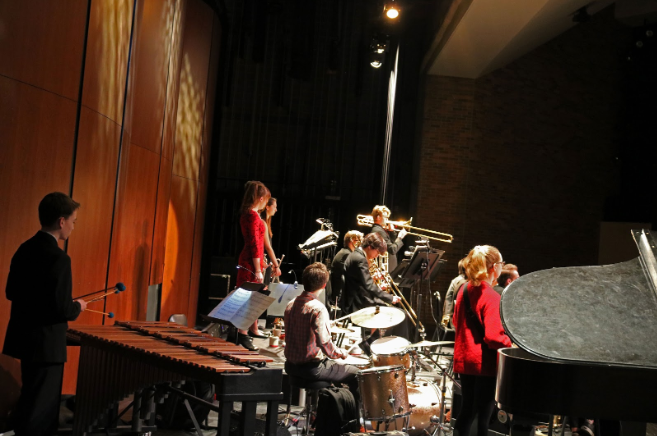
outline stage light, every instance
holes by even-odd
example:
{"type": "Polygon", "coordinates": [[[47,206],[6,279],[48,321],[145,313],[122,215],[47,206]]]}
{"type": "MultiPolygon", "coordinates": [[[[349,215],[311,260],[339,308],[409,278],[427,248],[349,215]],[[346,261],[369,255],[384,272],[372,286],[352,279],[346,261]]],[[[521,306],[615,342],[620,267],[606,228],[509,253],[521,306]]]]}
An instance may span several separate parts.
{"type": "Polygon", "coordinates": [[[382,51],[382,53],[381,53],[374,52],[370,53],[370,65],[374,68],[380,68],[383,64],[384,59],[385,55],[382,51]]]}
{"type": "Polygon", "coordinates": [[[400,9],[396,1],[397,0],[386,0],[384,4],[384,14],[390,19],[397,19],[400,14],[400,9]]]}

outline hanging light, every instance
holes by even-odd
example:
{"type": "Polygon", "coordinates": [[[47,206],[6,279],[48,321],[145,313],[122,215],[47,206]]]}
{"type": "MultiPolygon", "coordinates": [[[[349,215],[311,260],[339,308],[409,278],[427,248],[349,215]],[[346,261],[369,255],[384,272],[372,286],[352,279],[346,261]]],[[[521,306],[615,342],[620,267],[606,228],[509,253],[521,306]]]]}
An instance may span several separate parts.
{"type": "Polygon", "coordinates": [[[386,17],[390,19],[397,19],[400,13],[400,9],[396,1],[397,0],[385,0],[384,5],[384,13],[386,17]]]}
{"type": "Polygon", "coordinates": [[[370,65],[374,68],[380,68],[383,64],[383,62],[385,58],[385,53],[370,52],[370,65]]]}

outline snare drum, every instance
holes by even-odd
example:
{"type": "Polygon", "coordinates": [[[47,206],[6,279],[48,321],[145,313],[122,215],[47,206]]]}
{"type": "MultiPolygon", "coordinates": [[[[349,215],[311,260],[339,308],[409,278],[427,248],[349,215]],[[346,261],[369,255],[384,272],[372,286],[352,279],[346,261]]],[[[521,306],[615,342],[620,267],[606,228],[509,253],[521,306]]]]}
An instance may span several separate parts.
{"type": "Polygon", "coordinates": [[[411,368],[412,361],[409,351],[408,353],[410,342],[404,338],[396,336],[389,336],[378,339],[371,344],[373,366],[403,365],[407,370],[411,368]]]}
{"type": "Polygon", "coordinates": [[[369,359],[364,357],[360,357],[352,355],[348,355],[346,359],[340,359],[335,361],[341,364],[347,364],[355,366],[359,369],[366,369],[371,367],[371,363],[369,359]]]}
{"type": "MultiPolygon", "coordinates": [[[[407,432],[409,436],[417,436],[421,435],[432,434],[438,422],[432,422],[432,418],[435,420],[440,417],[441,407],[441,398],[438,385],[432,382],[422,381],[416,384],[408,383],[407,389],[411,411],[407,432]]],[[[396,421],[397,428],[402,428],[404,420],[400,419],[396,421]]]]}
{"type": "Polygon", "coordinates": [[[369,420],[381,421],[399,418],[406,416],[411,413],[408,397],[407,386],[404,367],[400,365],[390,366],[377,367],[361,370],[358,375],[360,393],[363,405],[363,418],[369,420]]]}

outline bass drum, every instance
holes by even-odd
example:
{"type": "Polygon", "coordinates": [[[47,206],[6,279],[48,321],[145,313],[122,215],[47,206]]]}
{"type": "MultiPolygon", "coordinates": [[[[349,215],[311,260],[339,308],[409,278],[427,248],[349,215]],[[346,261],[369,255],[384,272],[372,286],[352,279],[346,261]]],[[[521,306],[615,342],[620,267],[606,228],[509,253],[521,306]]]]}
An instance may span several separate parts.
{"type": "MultiPolygon", "coordinates": [[[[411,410],[410,419],[407,432],[409,436],[419,436],[433,433],[436,427],[441,411],[441,398],[439,386],[433,382],[421,381],[416,381],[416,383],[407,383],[407,389],[411,410]]],[[[403,419],[396,419],[396,428],[402,428],[404,424],[403,419]]]]}

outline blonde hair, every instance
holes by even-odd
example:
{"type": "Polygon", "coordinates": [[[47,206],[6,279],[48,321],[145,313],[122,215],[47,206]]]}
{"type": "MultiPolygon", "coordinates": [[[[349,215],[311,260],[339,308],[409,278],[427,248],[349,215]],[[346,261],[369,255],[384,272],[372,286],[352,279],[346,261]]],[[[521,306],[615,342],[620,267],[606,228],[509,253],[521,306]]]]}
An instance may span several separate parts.
{"type": "Polygon", "coordinates": [[[389,218],[391,214],[391,213],[390,209],[385,206],[381,205],[378,205],[373,208],[372,212],[371,216],[372,215],[373,219],[377,218],[378,216],[382,216],[385,218],[389,218]]]}
{"type": "Polygon", "coordinates": [[[463,260],[463,264],[466,278],[475,286],[479,286],[488,276],[488,271],[493,268],[494,264],[501,261],[501,254],[496,247],[487,245],[480,245],[474,247],[463,260]]]}
{"type": "Polygon", "coordinates": [[[343,245],[346,249],[349,245],[349,242],[353,242],[356,247],[360,246],[360,244],[364,235],[364,234],[356,230],[352,230],[348,232],[347,232],[344,237],[343,245]]]}

